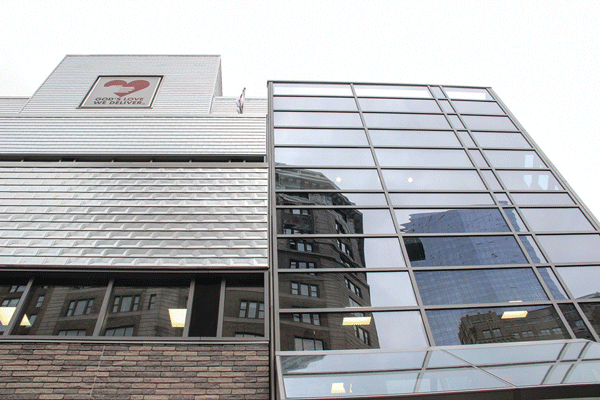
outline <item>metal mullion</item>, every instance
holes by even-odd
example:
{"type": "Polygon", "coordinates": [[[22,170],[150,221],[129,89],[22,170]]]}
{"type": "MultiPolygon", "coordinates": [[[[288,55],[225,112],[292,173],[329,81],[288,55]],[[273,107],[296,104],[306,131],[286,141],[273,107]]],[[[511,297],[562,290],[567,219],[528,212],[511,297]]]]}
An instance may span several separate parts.
{"type": "Polygon", "coordinates": [[[598,230],[600,229],[600,223],[571,187],[563,176],[537,144],[535,142],[519,122],[498,97],[492,89],[487,90],[506,113],[509,118],[516,127],[520,130],[522,134],[545,164],[549,167],[555,177],[562,186],[566,189],[570,196],[574,199],[576,204],[579,205],[584,213],[592,223],[592,226],[598,230]]]}
{"type": "Polygon", "coordinates": [[[107,319],[109,303],[113,293],[114,287],[115,278],[110,278],[110,279],[107,285],[105,293],[98,316],[92,335],[93,336],[101,336],[102,327],[105,323],[107,319]]]}
{"type": "Polygon", "coordinates": [[[220,339],[223,335],[224,312],[225,310],[225,297],[226,283],[226,279],[223,277],[220,284],[219,299],[218,313],[217,328],[216,337],[220,339]]]}
{"type": "Polygon", "coordinates": [[[337,273],[364,273],[366,274],[371,272],[375,273],[390,272],[406,272],[408,268],[404,267],[375,267],[371,268],[357,267],[351,268],[316,268],[312,269],[308,268],[304,269],[295,269],[291,268],[283,269],[279,269],[278,273],[283,274],[314,274],[337,273]]]}
{"type": "Polygon", "coordinates": [[[33,295],[33,290],[34,278],[29,278],[28,282],[25,288],[20,297],[11,319],[5,330],[4,334],[0,334],[0,338],[1,337],[12,335],[19,325],[26,310],[26,308],[33,295]]]}
{"type": "MultiPolygon", "coordinates": [[[[285,144],[281,145],[276,145],[275,147],[276,149],[283,148],[319,148],[336,149],[340,148],[347,149],[353,149],[357,148],[364,149],[371,148],[367,145],[352,145],[344,144],[340,145],[324,144],[285,144]]],[[[285,165],[288,166],[290,165],[285,165]]]]}
{"type": "Polygon", "coordinates": [[[530,307],[543,307],[554,306],[549,299],[545,301],[526,301],[519,303],[500,302],[496,303],[472,303],[450,304],[429,305],[425,306],[426,310],[435,310],[458,309],[488,308],[507,308],[530,307]]]}
{"type": "Polygon", "coordinates": [[[344,314],[365,313],[388,312],[394,312],[417,311],[419,310],[418,306],[389,306],[367,307],[356,307],[348,308],[342,307],[320,308],[317,307],[313,308],[280,308],[280,314],[304,314],[308,313],[331,314],[344,314]]]}

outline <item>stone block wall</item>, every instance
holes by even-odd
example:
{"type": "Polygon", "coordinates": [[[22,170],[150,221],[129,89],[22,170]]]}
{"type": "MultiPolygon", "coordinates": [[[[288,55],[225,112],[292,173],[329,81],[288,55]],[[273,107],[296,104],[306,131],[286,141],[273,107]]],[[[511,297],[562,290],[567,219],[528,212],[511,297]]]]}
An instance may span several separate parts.
{"type": "Polygon", "coordinates": [[[142,400],[159,399],[186,400],[190,399],[217,400],[269,400],[269,355],[267,343],[232,344],[170,344],[44,343],[2,342],[0,346],[0,399],[115,399],[142,400]]]}

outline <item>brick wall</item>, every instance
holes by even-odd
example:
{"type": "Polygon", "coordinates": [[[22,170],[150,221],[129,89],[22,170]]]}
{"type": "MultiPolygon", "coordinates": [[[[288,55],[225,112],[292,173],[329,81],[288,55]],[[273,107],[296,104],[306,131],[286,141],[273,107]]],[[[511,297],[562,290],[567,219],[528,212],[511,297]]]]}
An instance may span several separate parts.
{"type": "Polygon", "coordinates": [[[269,357],[267,344],[146,344],[28,343],[5,342],[0,344],[0,399],[7,399],[187,399],[230,399],[240,400],[249,399],[269,400],[269,357]]]}

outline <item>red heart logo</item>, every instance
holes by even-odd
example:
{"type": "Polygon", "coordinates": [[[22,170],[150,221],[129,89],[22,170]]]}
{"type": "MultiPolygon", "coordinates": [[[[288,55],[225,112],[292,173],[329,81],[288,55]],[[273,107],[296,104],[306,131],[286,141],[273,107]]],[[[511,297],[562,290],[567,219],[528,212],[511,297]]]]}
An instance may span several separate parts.
{"type": "Polygon", "coordinates": [[[116,95],[120,97],[131,94],[140,90],[147,88],[151,84],[145,80],[138,80],[132,81],[128,83],[123,80],[114,80],[106,83],[103,87],[116,86],[121,86],[120,92],[115,92],[116,95]]]}

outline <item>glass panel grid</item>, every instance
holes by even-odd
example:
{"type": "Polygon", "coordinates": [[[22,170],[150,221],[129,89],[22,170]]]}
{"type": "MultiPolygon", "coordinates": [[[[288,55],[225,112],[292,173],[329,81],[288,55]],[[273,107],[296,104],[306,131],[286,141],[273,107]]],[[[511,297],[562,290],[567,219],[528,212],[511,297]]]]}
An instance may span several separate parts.
{"type": "MultiPolygon", "coordinates": [[[[296,269],[301,276],[314,277],[319,269],[327,268],[331,271],[351,268],[356,271],[366,267],[371,271],[407,271],[416,292],[417,305],[409,306],[430,316],[444,304],[451,304],[453,309],[467,309],[469,304],[477,303],[480,310],[491,310],[494,303],[524,302],[534,321],[537,314],[550,313],[556,326],[525,330],[509,340],[524,341],[577,337],[576,327],[582,320],[570,320],[561,313],[572,309],[557,304],[568,302],[550,267],[541,268],[534,274],[531,268],[535,265],[557,262],[568,264],[570,257],[577,262],[600,262],[600,254],[591,249],[582,250],[556,249],[556,242],[576,236],[590,243],[599,235],[536,235],[540,233],[563,231],[557,228],[547,231],[537,222],[531,225],[531,219],[544,220],[528,214],[539,206],[564,206],[548,208],[550,213],[579,212],[577,207],[564,208],[575,203],[517,126],[485,89],[463,88],[444,88],[448,101],[438,87],[430,88],[444,111],[431,108],[430,92],[422,97],[397,95],[405,88],[388,85],[380,86],[354,85],[367,139],[367,144],[339,134],[335,144],[328,142],[329,150],[373,146],[374,168],[365,169],[359,158],[331,164],[329,169],[278,169],[279,178],[296,171],[302,174],[315,174],[314,182],[279,185],[276,191],[293,190],[295,199],[277,203],[292,209],[301,204],[337,206],[344,205],[376,205],[393,210],[393,222],[401,234],[395,237],[371,237],[364,233],[352,233],[351,242],[341,244],[338,238],[306,237],[313,240],[308,254],[289,255],[283,236],[279,238],[278,268],[289,271],[296,269]],[[477,271],[495,278],[489,278],[506,296],[495,299],[458,299],[450,303],[427,300],[442,287],[428,288],[419,277],[426,273],[437,275],[450,272],[464,277],[469,271],[477,271]],[[450,216],[451,212],[472,214],[473,221],[465,225],[430,223],[428,230],[416,230],[411,216],[408,220],[403,215],[450,216]],[[317,191],[329,189],[343,192],[335,204],[325,196],[315,202],[317,191]],[[465,163],[445,160],[445,154],[465,154],[468,147],[471,156],[465,163]],[[388,250],[379,251],[384,242],[392,245],[395,262],[385,262],[388,250]],[[528,275],[510,285],[511,276],[515,271],[528,275]],[[360,201],[351,194],[368,189],[360,201]],[[452,131],[443,113],[447,113],[451,124],[461,131],[452,131]],[[334,262],[327,261],[326,254],[336,254],[334,262]],[[489,226],[491,214],[499,226],[489,226]],[[367,200],[370,194],[378,198],[374,203],[367,200]]],[[[435,325],[424,316],[424,328],[432,344],[439,345],[435,325]]],[[[296,145],[299,152],[323,143],[321,139],[280,143],[296,145]]],[[[380,306],[361,304],[361,299],[349,294],[347,307],[376,308],[380,306]]],[[[336,235],[349,234],[340,223],[331,219],[329,231],[336,235]]],[[[481,339],[497,341],[498,328],[480,331],[481,339]]],[[[597,231],[587,222],[572,232],[597,231]]],[[[407,310],[405,305],[391,303],[385,307],[398,311],[407,310]]],[[[356,338],[364,341],[365,334],[353,327],[356,338]]],[[[346,127],[342,124],[330,127],[340,133],[346,127]]],[[[314,218],[313,224],[323,223],[325,218],[314,218]]],[[[320,345],[329,350],[325,344],[307,344],[315,349],[320,345]]],[[[451,293],[459,282],[448,289],[451,293]]]]}

